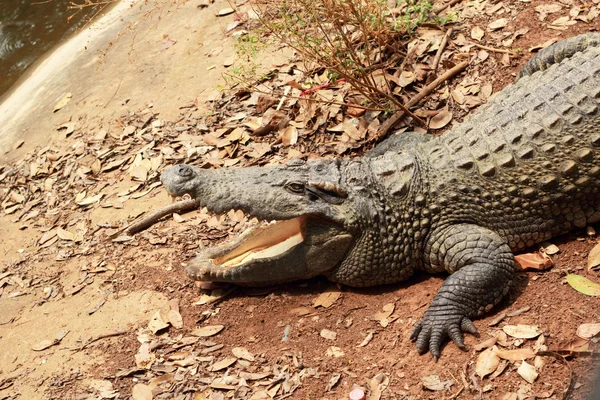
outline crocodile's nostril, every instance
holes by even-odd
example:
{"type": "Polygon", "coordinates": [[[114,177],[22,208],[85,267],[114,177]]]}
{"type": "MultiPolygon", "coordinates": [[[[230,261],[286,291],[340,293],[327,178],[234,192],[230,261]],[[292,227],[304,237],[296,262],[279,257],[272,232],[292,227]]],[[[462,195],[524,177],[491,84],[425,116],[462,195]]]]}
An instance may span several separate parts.
{"type": "Polygon", "coordinates": [[[178,165],[177,168],[177,174],[183,177],[188,177],[192,175],[192,169],[187,165],[178,165]]]}

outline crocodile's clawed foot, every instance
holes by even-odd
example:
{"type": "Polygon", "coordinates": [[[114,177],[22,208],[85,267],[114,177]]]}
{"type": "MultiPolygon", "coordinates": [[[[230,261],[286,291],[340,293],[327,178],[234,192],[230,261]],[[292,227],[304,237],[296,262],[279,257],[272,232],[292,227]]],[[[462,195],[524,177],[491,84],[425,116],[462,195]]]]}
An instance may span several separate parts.
{"type": "Polygon", "coordinates": [[[431,309],[426,312],[421,321],[416,324],[410,338],[412,341],[416,341],[417,350],[419,354],[424,354],[428,350],[433,355],[435,363],[439,359],[441,352],[440,348],[445,338],[450,337],[458,347],[463,351],[467,351],[463,338],[463,332],[467,332],[478,336],[478,332],[472,321],[468,318],[460,314],[447,311],[444,313],[434,313],[431,309]]]}

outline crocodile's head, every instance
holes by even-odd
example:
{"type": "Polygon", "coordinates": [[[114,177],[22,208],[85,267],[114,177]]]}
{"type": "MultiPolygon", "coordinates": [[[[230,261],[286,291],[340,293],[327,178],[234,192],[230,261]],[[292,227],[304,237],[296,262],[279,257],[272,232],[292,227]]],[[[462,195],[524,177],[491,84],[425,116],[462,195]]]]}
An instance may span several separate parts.
{"type": "Polygon", "coordinates": [[[252,217],[258,218],[262,224],[245,232],[238,238],[223,245],[203,250],[187,267],[186,272],[196,280],[228,282],[244,285],[264,285],[308,278],[326,273],[340,264],[355,239],[351,228],[354,224],[348,219],[351,194],[342,182],[339,161],[329,160],[309,161],[293,160],[286,165],[274,167],[228,168],[209,170],[187,165],[176,165],[165,170],[161,176],[161,180],[170,196],[189,194],[212,212],[221,213],[231,210],[240,210],[252,217]]]}

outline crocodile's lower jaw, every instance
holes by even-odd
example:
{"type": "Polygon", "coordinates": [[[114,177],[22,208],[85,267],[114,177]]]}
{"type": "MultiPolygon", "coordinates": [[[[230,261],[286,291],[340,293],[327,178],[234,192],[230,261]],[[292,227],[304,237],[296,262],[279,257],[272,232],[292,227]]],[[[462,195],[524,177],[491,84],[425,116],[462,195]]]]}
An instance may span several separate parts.
{"type": "MultiPolygon", "coordinates": [[[[217,257],[210,259],[214,265],[226,268],[229,267],[238,267],[253,260],[276,257],[290,250],[304,241],[304,236],[302,229],[304,217],[298,217],[293,219],[273,222],[250,229],[244,232],[240,237],[241,241],[238,246],[217,257]]],[[[214,250],[219,253],[218,249],[214,250]]]]}

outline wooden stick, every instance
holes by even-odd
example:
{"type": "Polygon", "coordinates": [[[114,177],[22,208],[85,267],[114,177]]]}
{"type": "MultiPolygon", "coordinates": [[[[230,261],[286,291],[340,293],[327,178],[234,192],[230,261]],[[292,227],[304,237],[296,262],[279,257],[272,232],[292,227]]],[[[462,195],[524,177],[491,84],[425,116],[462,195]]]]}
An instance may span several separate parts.
{"type": "MultiPolygon", "coordinates": [[[[461,72],[467,67],[469,63],[467,60],[447,71],[421,90],[418,94],[409,100],[406,104],[407,107],[411,107],[415,105],[432,92],[441,84],[461,72]]],[[[405,116],[404,112],[398,112],[391,117],[382,124],[378,131],[378,138],[381,139],[385,137],[390,129],[405,116]]]]}
{"type": "Polygon", "coordinates": [[[452,34],[453,29],[451,28],[450,27],[444,36],[441,42],[432,64],[432,71],[433,75],[437,75],[437,71],[441,57],[446,46],[450,35],[452,34]]]}
{"type": "Polygon", "coordinates": [[[185,200],[171,204],[153,212],[134,223],[110,236],[110,238],[115,238],[123,233],[129,236],[148,228],[165,216],[175,213],[190,211],[199,207],[199,201],[192,199],[188,200],[185,200]]]}

